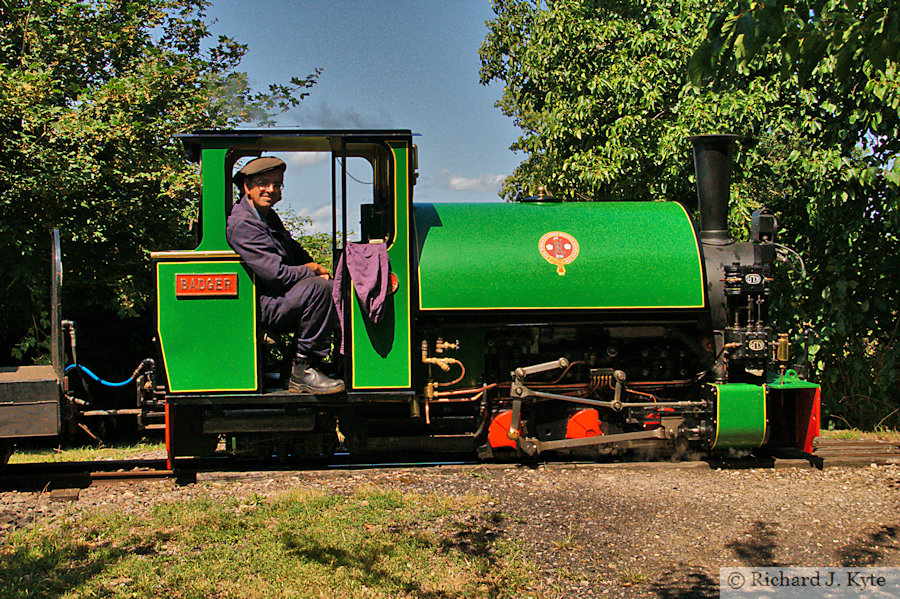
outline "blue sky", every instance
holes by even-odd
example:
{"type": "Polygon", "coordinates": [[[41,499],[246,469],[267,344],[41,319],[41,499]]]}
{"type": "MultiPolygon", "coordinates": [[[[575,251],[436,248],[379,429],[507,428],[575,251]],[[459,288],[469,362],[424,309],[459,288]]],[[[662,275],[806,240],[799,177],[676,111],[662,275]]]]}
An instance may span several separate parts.
{"type": "MultiPolygon", "coordinates": [[[[501,179],[512,172],[522,158],[508,149],[518,136],[518,128],[493,105],[503,92],[499,84],[480,86],[478,50],[487,32],[485,22],[494,16],[488,0],[302,1],[272,0],[214,0],[207,14],[217,21],[212,28],[213,35],[226,34],[249,46],[240,69],[247,72],[253,85],[260,90],[273,81],[286,83],[292,76],[304,77],[316,68],[324,69],[319,80],[299,107],[277,118],[279,126],[305,128],[405,128],[421,135],[414,140],[419,148],[419,177],[415,192],[416,202],[473,201],[499,201],[497,193],[501,179]]],[[[326,157],[290,157],[284,202],[300,213],[317,219],[316,229],[323,230],[325,215],[330,226],[330,167],[326,157]]],[[[350,164],[348,171],[361,181],[372,180],[365,164],[350,164]]],[[[352,193],[370,193],[356,182],[352,193]]]]}

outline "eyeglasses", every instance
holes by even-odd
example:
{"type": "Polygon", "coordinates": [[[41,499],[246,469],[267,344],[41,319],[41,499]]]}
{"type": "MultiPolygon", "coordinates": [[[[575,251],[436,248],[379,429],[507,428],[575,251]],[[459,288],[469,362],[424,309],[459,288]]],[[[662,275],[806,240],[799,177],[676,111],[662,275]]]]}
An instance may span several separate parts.
{"type": "Polygon", "coordinates": [[[284,188],[284,184],[279,182],[267,181],[261,181],[250,179],[249,184],[253,187],[258,187],[262,189],[282,190],[284,188]]]}

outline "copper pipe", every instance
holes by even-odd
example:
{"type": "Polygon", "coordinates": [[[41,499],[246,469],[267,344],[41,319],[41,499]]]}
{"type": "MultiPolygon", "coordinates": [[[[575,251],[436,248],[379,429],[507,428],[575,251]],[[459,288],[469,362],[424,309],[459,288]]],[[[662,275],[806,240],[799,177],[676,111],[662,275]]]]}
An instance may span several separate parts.
{"type": "MultiPolygon", "coordinates": [[[[631,393],[651,398],[655,403],[659,403],[659,399],[654,395],[647,393],[628,388],[623,385],[623,390],[628,393],[631,393]]],[[[615,389],[615,388],[610,380],[609,387],[611,389],[615,389]]]]}
{"type": "Polygon", "coordinates": [[[435,392],[434,397],[441,397],[463,395],[474,392],[483,392],[481,391],[492,389],[498,386],[498,383],[493,383],[486,386],[452,390],[450,391],[439,392],[435,392]]]}
{"type": "Polygon", "coordinates": [[[625,391],[628,392],[642,396],[648,397],[652,399],[654,402],[658,402],[659,400],[656,396],[651,394],[638,391],[626,388],[625,387],[625,391]]]}
{"type": "Polygon", "coordinates": [[[527,386],[535,389],[582,389],[590,387],[590,383],[575,383],[571,384],[559,385],[548,383],[541,383],[537,384],[531,384],[527,386]]]}
{"type": "Polygon", "coordinates": [[[548,384],[555,384],[562,380],[568,372],[573,366],[578,365],[587,364],[583,361],[574,361],[569,363],[569,364],[558,378],[550,383],[548,384]]]}
{"type": "Polygon", "coordinates": [[[481,398],[482,394],[483,393],[479,393],[474,396],[470,397],[462,397],[444,398],[436,397],[430,400],[430,403],[469,403],[477,401],[481,398]]]}
{"type": "Polygon", "coordinates": [[[658,381],[631,381],[627,384],[632,387],[638,386],[639,387],[668,386],[683,386],[692,384],[697,381],[694,379],[679,379],[681,380],[658,381]]]}
{"type": "Polygon", "coordinates": [[[452,364],[456,364],[460,367],[461,371],[460,375],[452,381],[444,383],[435,381],[435,387],[442,386],[451,386],[460,382],[465,376],[466,370],[462,362],[458,360],[451,358],[445,358],[448,362],[452,364]]]}

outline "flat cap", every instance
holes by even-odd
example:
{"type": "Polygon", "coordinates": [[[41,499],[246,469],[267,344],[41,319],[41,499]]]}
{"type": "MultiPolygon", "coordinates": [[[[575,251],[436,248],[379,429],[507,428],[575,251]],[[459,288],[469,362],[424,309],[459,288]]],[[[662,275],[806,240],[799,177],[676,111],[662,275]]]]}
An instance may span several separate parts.
{"type": "Polygon", "coordinates": [[[252,160],[242,167],[233,177],[233,184],[241,190],[246,177],[274,170],[281,170],[283,173],[286,169],[286,163],[282,160],[274,156],[266,156],[252,160]]]}

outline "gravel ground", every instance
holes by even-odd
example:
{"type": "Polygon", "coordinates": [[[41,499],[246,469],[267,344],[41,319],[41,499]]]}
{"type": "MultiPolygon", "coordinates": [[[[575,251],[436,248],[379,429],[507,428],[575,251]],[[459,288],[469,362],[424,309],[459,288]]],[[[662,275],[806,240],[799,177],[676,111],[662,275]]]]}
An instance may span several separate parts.
{"type": "Polygon", "coordinates": [[[361,486],[450,495],[479,494],[491,497],[471,530],[488,542],[497,537],[515,540],[540,570],[541,586],[535,593],[543,597],[717,597],[720,566],[900,566],[900,467],[893,465],[857,468],[709,469],[704,462],[674,465],[548,465],[536,467],[497,465],[351,471],[253,473],[200,475],[198,483],[179,487],[171,480],[137,481],[67,492],[44,493],[0,492],[0,535],[23,526],[52,526],[62,515],[96,508],[145,513],[154,503],[204,497],[238,497],[254,494],[267,495],[293,488],[319,489],[332,493],[348,493],[361,486]]]}

